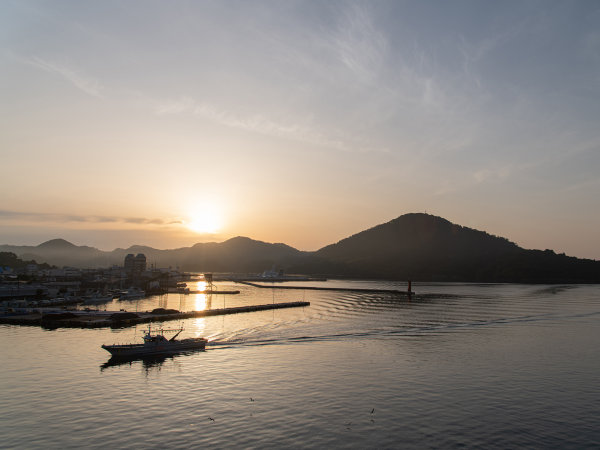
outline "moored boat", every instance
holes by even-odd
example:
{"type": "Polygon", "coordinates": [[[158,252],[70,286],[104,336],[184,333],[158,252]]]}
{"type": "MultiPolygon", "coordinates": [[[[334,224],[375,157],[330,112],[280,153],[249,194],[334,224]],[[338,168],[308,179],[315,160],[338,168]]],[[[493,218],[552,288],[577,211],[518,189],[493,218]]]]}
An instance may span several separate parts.
{"type": "Polygon", "coordinates": [[[145,298],[146,294],[144,290],[134,287],[132,287],[120,293],[119,299],[122,300],[134,300],[141,299],[145,298]]]}
{"type": "Polygon", "coordinates": [[[175,339],[183,330],[183,328],[172,330],[159,329],[157,333],[153,333],[150,326],[143,337],[143,343],[139,344],[126,344],[102,345],[102,348],[108,351],[114,357],[133,357],[157,355],[165,355],[194,350],[204,350],[208,341],[204,338],[190,338],[179,340],[175,339]],[[174,336],[168,339],[164,336],[164,332],[177,332],[174,336]]]}

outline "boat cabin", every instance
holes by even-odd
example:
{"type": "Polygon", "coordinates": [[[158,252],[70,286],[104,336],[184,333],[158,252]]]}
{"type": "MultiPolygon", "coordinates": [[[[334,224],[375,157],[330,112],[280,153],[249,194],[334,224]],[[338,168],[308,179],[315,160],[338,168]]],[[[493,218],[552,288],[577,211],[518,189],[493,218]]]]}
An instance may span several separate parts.
{"type": "Polygon", "coordinates": [[[162,335],[154,335],[146,334],[143,339],[144,339],[144,343],[155,343],[168,342],[168,340],[162,335]]]}

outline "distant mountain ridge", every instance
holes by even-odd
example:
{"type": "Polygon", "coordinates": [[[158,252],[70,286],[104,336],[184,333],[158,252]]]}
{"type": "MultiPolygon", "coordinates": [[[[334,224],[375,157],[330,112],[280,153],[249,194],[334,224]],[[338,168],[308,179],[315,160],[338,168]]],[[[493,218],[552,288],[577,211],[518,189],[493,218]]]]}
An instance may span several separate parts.
{"type": "Polygon", "coordinates": [[[53,239],[38,245],[37,248],[52,249],[62,249],[60,250],[68,249],[72,249],[77,247],[76,245],[69,242],[63,239],[53,239]]]}
{"type": "Polygon", "coordinates": [[[221,243],[199,243],[189,247],[166,250],[155,249],[147,246],[135,245],[126,249],[118,248],[112,251],[103,251],[89,246],[77,246],[63,239],[54,239],[35,246],[0,245],[0,252],[13,252],[19,257],[60,266],[84,267],[107,267],[113,265],[122,265],[126,254],[145,253],[149,265],[153,264],[157,267],[179,267],[183,270],[196,271],[237,272],[261,272],[275,265],[282,266],[304,253],[285,244],[272,244],[243,237],[235,237],[221,243]]]}
{"type": "Polygon", "coordinates": [[[509,240],[480,231],[454,224],[445,219],[428,214],[414,213],[405,215],[363,231],[314,252],[305,252],[281,243],[273,244],[238,236],[223,242],[198,243],[190,247],[167,250],[160,250],[145,246],[133,246],[127,249],[118,249],[108,252],[85,246],[76,246],[62,239],[54,239],[35,246],[14,246],[0,245],[0,251],[10,251],[24,258],[61,266],[66,265],[78,267],[104,267],[115,264],[121,265],[127,253],[144,253],[149,264],[154,264],[158,267],[176,266],[189,271],[236,272],[261,272],[274,266],[289,272],[338,277],[411,280],[418,281],[525,282],[552,283],[600,282],[600,261],[581,259],[556,254],[549,250],[525,250],[509,240]]]}

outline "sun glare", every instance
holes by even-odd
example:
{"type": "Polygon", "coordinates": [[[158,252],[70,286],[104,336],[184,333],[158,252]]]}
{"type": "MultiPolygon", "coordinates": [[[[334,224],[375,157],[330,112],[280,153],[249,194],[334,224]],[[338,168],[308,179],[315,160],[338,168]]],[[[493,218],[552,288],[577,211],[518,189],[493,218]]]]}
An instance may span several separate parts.
{"type": "Polygon", "coordinates": [[[191,214],[189,222],[186,224],[189,229],[197,233],[216,233],[222,228],[222,224],[219,212],[213,208],[209,207],[201,207],[199,210],[191,214]]]}

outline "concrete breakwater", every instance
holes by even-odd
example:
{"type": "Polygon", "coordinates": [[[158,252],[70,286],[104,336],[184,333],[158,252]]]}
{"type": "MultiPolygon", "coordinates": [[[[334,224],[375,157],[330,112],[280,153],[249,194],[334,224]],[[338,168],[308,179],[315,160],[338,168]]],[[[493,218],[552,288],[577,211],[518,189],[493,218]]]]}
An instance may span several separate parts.
{"type": "Polygon", "coordinates": [[[77,311],[57,310],[50,312],[37,311],[29,314],[11,315],[0,315],[0,324],[40,326],[47,328],[97,328],[108,327],[119,328],[131,326],[141,323],[171,321],[192,318],[260,311],[296,307],[310,306],[310,302],[300,301],[296,302],[275,303],[258,305],[252,305],[197,311],[183,312],[159,308],[149,312],[103,311],[77,311]]]}
{"type": "Polygon", "coordinates": [[[415,294],[410,289],[410,283],[409,286],[409,290],[405,291],[393,289],[358,288],[330,287],[308,286],[284,286],[280,285],[274,286],[263,285],[247,281],[236,280],[237,283],[248,285],[253,287],[271,289],[282,289],[309,290],[332,291],[340,291],[366,293],[382,293],[400,295],[406,295],[410,296],[415,294]]]}

